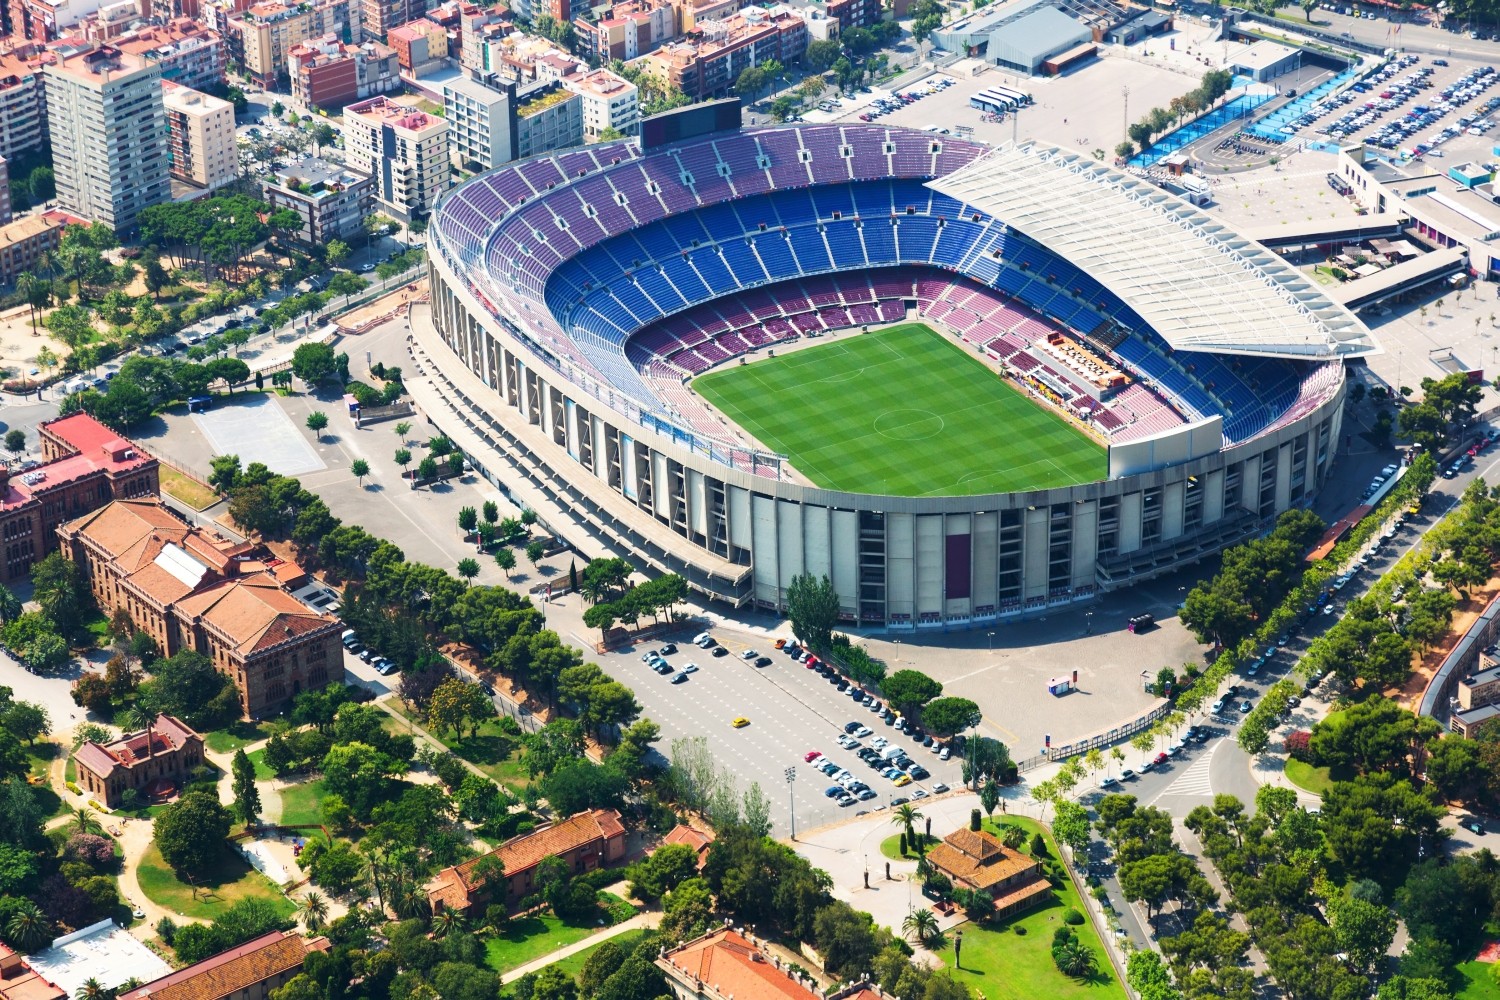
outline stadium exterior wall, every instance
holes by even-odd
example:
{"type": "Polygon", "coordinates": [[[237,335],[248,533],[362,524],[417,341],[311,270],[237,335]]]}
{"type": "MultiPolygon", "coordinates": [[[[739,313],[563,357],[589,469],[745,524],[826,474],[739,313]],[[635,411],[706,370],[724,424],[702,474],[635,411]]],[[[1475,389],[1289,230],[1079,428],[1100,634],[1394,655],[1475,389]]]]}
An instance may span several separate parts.
{"type": "Polygon", "coordinates": [[[691,451],[582,393],[490,314],[440,252],[429,254],[432,308],[413,314],[413,345],[431,362],[437,391],[447,405],[427,414],[442,430],[476,437],[492,454],[476,456],[476,464],[501,485],[519,476],[593,535],[658,571],[682,573],[696,591],[735,604],[781,609],[790,579],[803,572],[829,575],[843,602],[845,620],[893,628],[964,628],[1020,616],[1092,597],[1195,562],[1266,528],[1280,511],[1308,503],[1325,482],[1340,442],[1344,387],[1306,415],[1257,439],[1170,467],[1068,488],[1008,494],[922,498],[843,493],[753,475],[691,451]]]}

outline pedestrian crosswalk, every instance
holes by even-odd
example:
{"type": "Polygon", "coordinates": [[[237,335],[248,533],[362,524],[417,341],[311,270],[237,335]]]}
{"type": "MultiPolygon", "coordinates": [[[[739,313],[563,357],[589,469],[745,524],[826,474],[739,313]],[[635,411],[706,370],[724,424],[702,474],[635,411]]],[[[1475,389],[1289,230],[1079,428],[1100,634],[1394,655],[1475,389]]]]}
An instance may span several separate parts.
{"type": "Polygon", "coordinates": [[[1162,792],[1162,796],[1176,795],[1185,796],[1199,795],[1212,796],[1211,769],[1212,754],[1206,754],[1196,760],[1162,792]]]}

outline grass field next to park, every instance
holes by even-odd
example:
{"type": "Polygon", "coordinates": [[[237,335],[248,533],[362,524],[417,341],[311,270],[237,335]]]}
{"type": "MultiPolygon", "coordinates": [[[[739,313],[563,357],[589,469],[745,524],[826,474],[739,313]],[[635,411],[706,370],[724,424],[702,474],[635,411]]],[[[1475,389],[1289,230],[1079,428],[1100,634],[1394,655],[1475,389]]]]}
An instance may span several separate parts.
{"type": "Polygon", "coordinates": [[[142,892],[155,903],[181,916],[212,920],[238,902],[250,898],[265,899],[288,917],[297,907],[265,876],[256,871],[236,852],[226,846],[218,863],[209,871],[202,873],[197,888],[178,879],[153,843],[142,856],[136,873],[142,892]]]}
{"type": "Polygon", "coordinates": [[[956,343],[921,324],[907,324],[704,375],[694,382],[694,389],[765,446],[786,456],[793,467],[818,486],[829,489],[906,496],[967,495],[1060,487],[1102,479],[1107,475],[1106,449],[1057,414],[1029,398],[956,343]]]}

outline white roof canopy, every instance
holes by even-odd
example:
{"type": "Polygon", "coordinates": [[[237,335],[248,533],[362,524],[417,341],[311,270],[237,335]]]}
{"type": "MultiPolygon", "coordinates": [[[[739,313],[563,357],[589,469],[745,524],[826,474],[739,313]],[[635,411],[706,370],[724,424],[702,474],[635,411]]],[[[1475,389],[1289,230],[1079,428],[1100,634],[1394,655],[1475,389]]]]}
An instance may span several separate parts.
{"type": "Polygon", "coordinates": [[[1368,329],[1346,309],[1333,301],[1311,280],[1271,252],[1160,187],[1074,152],[1036,142],[1001,146],[955,172],[930,182],[933,188],[985,212],[1081,268],[1133,308],[1174,349],[1327,361],[1369,355],[1381,351],[1368,329]]]}

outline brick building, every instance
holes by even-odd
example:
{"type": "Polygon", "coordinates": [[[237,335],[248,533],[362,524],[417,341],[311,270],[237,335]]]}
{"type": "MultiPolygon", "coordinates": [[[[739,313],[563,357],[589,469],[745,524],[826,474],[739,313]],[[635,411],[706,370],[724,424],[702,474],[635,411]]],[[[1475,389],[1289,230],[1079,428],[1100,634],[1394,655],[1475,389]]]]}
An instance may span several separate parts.
{"type": "Polygon", "coordinates": [[[335,35],[329,34],[302,43],[291,48],[288,55],[288,69],[293,97],[311,107],[337,109],[354,102],[400,90],[403,86],[398,58],[393,48],[370,40],[358,46],[345,46],[335,35]]]}
{"type": "Polygon", "coordinates": [[[331,944],[325,937],[305,938],[295,931],[273,931],[144,985],[119,993],[118,1000],[266,1000],[271,992],[302,971],[307,953],[315,951],[327,952],[331,944]]]}
{"type": "Polygon", "coordinates": [[[102,507],[117,498],[155,494],[159,488],[159,467],[155,458],[142,454],[130,443],[83,413],[42,424],[39,429],[45,464],[24,472],[0,468],[0,549],[5,557],[0,566],[0,581],[7,584],[28,579],[31,565],[57,548],[56,527],[64,522],[102,507]]]}
{"type": "Polygon", "coordinates": [[[596,809],[576,814],[563,821],[511,839],[489,853],[443,870],[426,886],[429,902],[435,914],[447,909],[465,912],[486,906],[493,901],[494,894],[483,878],[473,878],[472,871],[481,858],[496,856],[502,864],[506,886],[504,901],[509,909],[534,892],[535,867],[546,857],[555,856],[567,863],[574,875],[619,863],[625,859],[625,833],[618,811],[596,809]]]}
{"type": "Polygon", "coordinates": [[[111,808],[115,808],[126,789],[134,789],[145,801],[158,802],[169,800],[183,786],[192,770],[204,762],[204,743],[201,736],[175,717],[161,713],[143,732],[123,735],[119,740],[106,744],[86,740],[74,753],[78,785],[92,798],[111,808]]]}
{"type": "Polygon", "coordinates": [[[388,44],[395,53],[401,69],[417,78],[448,65],[450,57],[450,40],[448,30],[434,21],[422,18],[394,28],[387,33],[388,44]]]}
{"type": "Polygon", "coordinates": [[[654,962],[665,978],[669,994],[675,1000],[830,1000],[889,1000],[874,988],[862,982],[846,985],[825,995],[811,976],[786,964],[775,954],[764,949],[756,937],[739,930],[724,928],[710,931],[661,954],[654,962]]]}
{"type": "Polygon", "coordinates": [[[162,25],[146,26],[121,36],[115,43],[121,51],[134,54],[149,62],[159,64],[163,81],[201,90],[213,88],[226,81],[227,48],[221,35],[192,19],[180,16],[162,25]]]}
{"type": "Polygon", "coordinates": [[[25,216],[0,227],[0,285],[12,286],[21,273],[32,268],[42,253],[56,250],[60,244],[62,230],[69,224],[87,224],[83,220],[58,210],[52,210],[39,215],[25,216]]]}
{"type": "Polygon", "coordinates": [[[581,56],[597,58],[600,63],[607,63],[613,59],[630,60],[650,52],[680,34],[678,6],[669,0],[621,0],[594,19],[591,12],[573,19],[581,56]]]}
{"type": "Polygon", "coordinates": [[[107,616],[123,607],[137,628],[153,636],[165,657],[188,648],[204,656],[235,682],[245,717],[262,718],[275,713],[304,691],[319,689],[343,679],[339,620],[303,605],[283,587],[268,560],[260,559],[252,543],[235,543],[183,523],[156,498],[116,502],[58,528],[64,554],[85,570],[95,602],[107,616]]]}

